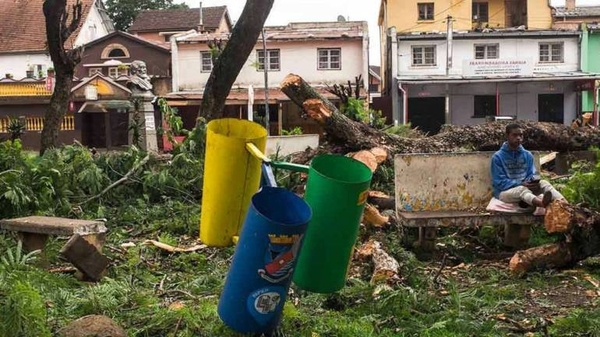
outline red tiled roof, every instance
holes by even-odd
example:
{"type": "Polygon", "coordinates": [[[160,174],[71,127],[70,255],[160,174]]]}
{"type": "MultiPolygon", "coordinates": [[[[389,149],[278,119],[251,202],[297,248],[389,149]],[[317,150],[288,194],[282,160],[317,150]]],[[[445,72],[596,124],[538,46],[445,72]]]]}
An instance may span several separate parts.
{"type": "MultiPolygon", "coordinates": [[[[46,41],[45,18],[42,7],[44,0],[0,0],[0,53],[29,52],[44,51],[46,48],[46,41]]],[[[83,23],[94,3],[94,0],[81,0],[83,8],[80,28],[83,23]]],[[[76,0],[67,0],[67,8],[70,19],[72,16],[71,9],[76,0]]],[[[70,46],[79,33],[79,29],[70,36],[70,46]]]]}
{"type": "MultiPolygon", "coordinates": [[[[128,32],[175,31],[195,29],[199,26],[200,14],[199,8],[192,8],[188,9],[147,10],[138,14],[128,32]]],[[[215,7],[202,7],[203,24],[206,30],[214,30],[218,28],[227,10],[227,6],[219,6],[215,7]]]]}

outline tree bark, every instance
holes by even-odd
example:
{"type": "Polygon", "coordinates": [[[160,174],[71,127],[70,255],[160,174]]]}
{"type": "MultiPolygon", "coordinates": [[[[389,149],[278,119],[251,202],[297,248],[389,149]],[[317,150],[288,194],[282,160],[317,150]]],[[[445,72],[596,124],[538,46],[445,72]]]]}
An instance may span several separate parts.
{"type": "Polygon", "coordinates": [[[547,208],[544,220],[546,230],[550,233],[563,233],[567,235],[565,241],[532,248],[518,252],[514,255],[509,264],[509,269],[513,274],[521,275],[533,269],[550,268],[559,268],[571,265],[576,262],[600,253],[600,213],[588,209],[583,207],[569,204],[563,201],[555,201],[547,208]]]}
{"type": "MultiPolygon", "coordinates": [[[[477,125],[463,126],[446,125],[439,134],[433,136],[420,138],[404,138],[375,129],[363,123],[352,121],[337,110],[335,106],[312,88],[299,75],[289,74],[280,84],[281,90],[311,118],[318,122],[323,128],[329,141],[344,146],[347,151],[368,150],[375,147],[380,147],[388,151],[390,155],[398,153],[421,153],[450,152],[474,150],[494,150],[499,148],[505,140],[505,128],[506,122],[491,122],[477,125]]],[[[595,128],[575,128],[555,123],[518,121],[524,132],[524,147],[530,150],[572,151],[577,150],[586,150],[592,145],[600,144],[600,132],[595,128]]]]}
{"type": "Polygon", "coordinates": [[[78,0],[72,7],[71,20],[68,24],[67,22],[69,15],[66,8],[66,0],[45,0],[43,6],[43,10],[46,22],[46,30],[48,50],[55,69],[55,86],[48,109],[44,117],[43,129],[41,135],[41,141],[40,154],[42,154],[48,149],[53,148],[58,146],[58,139],[60,128],[64,115],[68,108],[68,103],[71,89],[75,66],[79,63],[81,54],[81,48],[76,48],[66,49],[65,44],[78,27],[81,21],[82,5],[78,0]]]}
{"type": "Polygon", "coordinates": [[[381,210],[395,210],[395,198],[384,193],[379,191],[369,191],[367,202],[371,204],[377,206],[381,210]]]}
{"type": "Polygon", "coordinates": [[[275,0],[247,0],[242,13],[233,30],[231,37],[223,51],[218,58],[215,64],[206,84],[199,113],[199,117],[203,116],[208,120],[219,118],[223,116],[223,112],[226,100],[231,88],[243,66],[246,62],[250,54],[254,49],[262,29],[275,0]]]}

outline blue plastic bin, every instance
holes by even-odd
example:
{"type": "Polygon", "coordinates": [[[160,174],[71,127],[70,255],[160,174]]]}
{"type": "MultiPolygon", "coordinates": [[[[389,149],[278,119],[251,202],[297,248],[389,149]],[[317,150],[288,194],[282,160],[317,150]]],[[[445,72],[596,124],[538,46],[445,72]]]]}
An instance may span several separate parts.
{"type": "Polygon", "coordinates": [[[283,188],[263,186],[261,190],[253,196],[242,229],[232,262],[218,306],[218,314],[226,325],[241,333],[272,333],[279,323],[304,233],[312,215],[310,207],[305,201],[291,192],[283,188]]]}

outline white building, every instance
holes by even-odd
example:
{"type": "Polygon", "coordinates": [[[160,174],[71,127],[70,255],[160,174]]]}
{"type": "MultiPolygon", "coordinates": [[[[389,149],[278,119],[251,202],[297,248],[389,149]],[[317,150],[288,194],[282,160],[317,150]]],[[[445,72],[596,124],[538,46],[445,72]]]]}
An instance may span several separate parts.
{"type": "MultiPolygon", "coordinates": [[[[315,127],[308,121],[302,121],[299,116],[298,110],[278,88],[282,80],[290,73],[298,74],[313,87],[326,97],[335,100],[335,96],[326,91],[327,85],[346,84],[361,75],[365,86],[368,82],[369,75],[368,60],[368,31],[366,22],[313,22],[309,23],[291,23],[285,26],[265,27],[266,53],[263,49],[262,37],[257,41],[254,50],[250,55],[239,74],[228,97],[226,116],[246,118],[249,99],[248,90],[251,86],[254,93],[254,111],[264,115],[264,104],[266,100],[265,85],[269,88],[269,112],[272,134],[277,134],[277,129],[292,124],[306,124],[307,128],[315,127]],[[265,66],[267,70],[268,83],[265,83],[265,66]]],[[[211,52],[208,43],[217,39],[227,40],[230,34],[200,34],[192,32],[186,35],[176,36],[172,41],[173,92],[168,97],[170,104],[179,107],[183,115],[190,114],[194,120],[200,105],[205,85],[212,70],[211,52]]],[[[367,90],[363,90],[363,98],[368,98],[367,90]]],[[[319,131],[304,129],[305,132],[319,131]]]]}
{"type": "Polygon", "coordinates": [[[485,32],[454,32],[450,40],[446,34],[437,33],[396,35],[391,28],[392,52],[392,70],[398,91],[392,90],[395,119],[400,123],[408,122],[427,132],[436,133],[443,123],[463,125],[481,123],[494,116],[512,116],[522,120],[545,121],[569,124],[576,116],[579,108],[577,88],[582,81],[595,80],[599,75],[580,72],[579,33],[572,31],[526,31],[510,29],[485,32]]]}
{"type": "MultiPolygon", "coordinates": [[[[47,68],[54,67],[46,48],[46,42],[45,19],[42,8],[43,0],[31,0],[29,1],[3,1],[0,13],[0,78],[11,77],[15,79],[21,79],[29,75],[38,78],[46,77],[47,68]]],[[[106,35],[114,31],[113,23],[108,16],[101,0],[81,0],[82,6],[82,22],[80,26],[66,43],[67,47],[79,46],[106,35]]],[[[72,16],[71,1],[68,1],[67,8],[69,15],[68,23],[72,16]]]]}

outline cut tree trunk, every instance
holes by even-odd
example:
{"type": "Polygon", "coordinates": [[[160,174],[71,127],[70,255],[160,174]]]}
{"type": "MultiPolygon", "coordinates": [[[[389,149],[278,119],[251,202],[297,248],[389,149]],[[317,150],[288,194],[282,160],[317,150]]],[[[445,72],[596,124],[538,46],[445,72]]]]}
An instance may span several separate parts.
{"type": "MultiPolygon", "coordinates": [[[[471,150],[491,150],[498,149],[505,140],[505,130],[506,122],[491,122],[483,124],[464,126],[446,125],[438,135],[421,138],[404,138],[377,130],[363,123],[353,121],[338,111],[333,104],[317,92],[299,76],[294,74],[289,74],[280,84],[281,90],[311,118],[320,124],[323,128],[329,141],[344,146],[347,152],[365,150],[380,147],[388,151],[392,155],[398,153],[419,153],[452,152],[471,150]]],[[[592,145],[600,143],[600,131],[595,128],[574,128],[556,123],[518,121],[524,132],[524,146],[529,150],[567,151],[586,150],[592,145]]]]}
{"type": "Polygon", "coordinates": [[[588,257],[600,254],[600,213],[578,206],[555,200],[547,209],[544,221],[548,233],[564,233],[566,240],[561,242],[532,248],[527,250],[519,251],[513,256],[509,264],[509,271],[516,275],[521,275],[533,269],[554,268],[559,268],[571,265],[588,257]]]}
{"type": "Polygon", "coordinates": [[[368,197],[367,201],[371,204],[377,206],[381,210],[395,210],[395,198],[384,193],[379,191],[369,191],[368,197]]]}
{"type": "Polygon", "coordinates": [[[199,115],[204,117],[208,120],[219,118],[223,116],[226,100],[232,86],[254,48],[275,0],[247,0],[243,11],[234,27],[230,38],[226,46],[215,63],[206,84],[199,115]]]}
{"type": "Polygon", "coordinates": [[[380,242],[373,240],[369,240],[357,249],[355,256],[358,260],[365,260],[372,259],[373,267],[373,271],[370,282],[373,284],[388,283],[396,282],[400,278],[399,274],[400,264],[382,248],[380,242]]]}
{"type": "Polygon", "coordinates": [[[378,211],[376,207],[367,203],[365,206],[363,213],[362,222],[366,225],[377,227],[383,227],[389,223],[389,216],[384,216],[378,211]]]}

